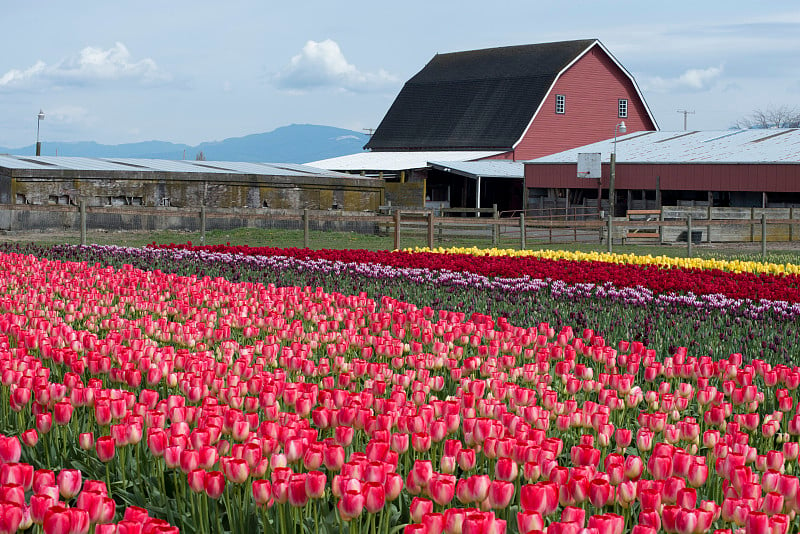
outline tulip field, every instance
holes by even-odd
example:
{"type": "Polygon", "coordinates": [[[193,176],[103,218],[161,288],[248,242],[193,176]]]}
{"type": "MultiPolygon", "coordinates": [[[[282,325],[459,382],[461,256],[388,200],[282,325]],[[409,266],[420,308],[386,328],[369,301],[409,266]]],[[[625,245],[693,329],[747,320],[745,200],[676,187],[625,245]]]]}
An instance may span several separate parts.
{"type": "Polygon", "coordinates": [[[398,534],[598,534],[703,533],[786,534],[800,532],[800,407],[800,269],[798,265],[571,253],[456,250],[378,252],[173,245],[144,247],[0,245],[0,533],[115,534],[185,533],[398,534]]]}

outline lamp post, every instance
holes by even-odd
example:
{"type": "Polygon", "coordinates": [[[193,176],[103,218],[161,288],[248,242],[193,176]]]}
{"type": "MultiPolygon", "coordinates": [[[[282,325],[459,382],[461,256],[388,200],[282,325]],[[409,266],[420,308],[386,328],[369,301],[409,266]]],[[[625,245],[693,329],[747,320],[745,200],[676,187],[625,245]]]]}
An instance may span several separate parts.
{"type": "Polygon", "coordinates": [[[609,253],[612,252],[612,242],[613,220],[615,213],[615,183],[616,161],[616,154],[617,138],[618,134],[622,134],[626,133],[627,129],[624,121],[622,121],[615,125],[615,129],[613,149],[610,160],[610,172],[609,195],[609,211],[608,234],[608,249],[609,253]]]}
{"type": "Polygon", "coordinates": [[[613,149],[610,161],[610,176],[609,199],[609,205],[610,203],[609,212],[613,218],[615,211],[615,181],[616,159],[616,154],[617,138],[618,134],[622,134],[626,133],[627,129],[624,121],[623,121],[615,125],[615,131],[613,149]]]}
{"type": "Polygon", "coordinates": [[[44,120],[45,116],[44,112],[40,108],[40,111],[37,116],[37,131],[36,152],[36,156],[41,156],[41,144],[39,135],[40,131],[40,124],[42,120],[44,120]]]}

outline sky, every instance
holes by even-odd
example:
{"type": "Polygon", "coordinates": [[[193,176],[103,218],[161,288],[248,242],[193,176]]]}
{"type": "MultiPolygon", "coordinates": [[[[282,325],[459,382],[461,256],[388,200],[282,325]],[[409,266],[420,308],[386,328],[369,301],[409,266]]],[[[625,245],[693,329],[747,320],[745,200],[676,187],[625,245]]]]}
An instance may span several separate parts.
{"type": "Polygon", "coordinates": [[[335,126],[360,131],[377,127],[405,81],[418,72],[437,53],[597,37],[636,80],[661,130],[681,130],[686,109],[689,129],[727,129],[754,111],[784,106],[800,109],[800,3],[795,0],[725,0],[650,2],[620,0],[508,1],[497,2],[417,0],[399,2],[306,0],[297,2],[175,0],[126,2],[82,0],[4,3],[0,63],[0,147],[23,147],[35,143],[38,125],[41,142],[93,141],[110,144],[157,140],[190,144],[260,133],[293,123],[335,126]],[[36,119],[40,109],[46,114],[43,122],[36,119]]]}

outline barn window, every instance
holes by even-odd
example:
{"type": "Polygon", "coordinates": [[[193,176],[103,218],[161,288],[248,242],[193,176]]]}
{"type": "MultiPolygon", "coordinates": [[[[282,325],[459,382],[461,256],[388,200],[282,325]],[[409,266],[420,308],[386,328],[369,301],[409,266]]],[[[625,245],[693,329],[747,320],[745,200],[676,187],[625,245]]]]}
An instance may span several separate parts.
{"type": "Polygon", "coordinates": [[[623,118],[628,118],[628,99],[618,99],[618,117],[623,118]]]}
{"type": "Polygon", "coordinates": [[[565,114],[565,95],[561,94],[557,94],[555,104],[555,112],[558,114],[565,114]]]}

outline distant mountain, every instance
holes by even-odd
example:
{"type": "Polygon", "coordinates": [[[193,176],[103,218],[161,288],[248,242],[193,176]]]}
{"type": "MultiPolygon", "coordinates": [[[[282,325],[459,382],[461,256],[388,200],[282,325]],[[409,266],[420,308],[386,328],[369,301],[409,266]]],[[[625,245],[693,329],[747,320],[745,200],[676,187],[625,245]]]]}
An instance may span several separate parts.
{"type": "MultiPolygon", "coordinates": [[[[194,160],[201,151],[206,160],[284,163],[303,163],[360,152],[368,140],[368,136],[359,132],[327,126],[293,124],[268,132],[204,143],[194,146],[158,141],[152,141],[115,145],[104,145],[93,142],[42,142],[42,155],[55,155],[64,156],[173,159],[185,159],[194,160]]],[[[0,146],[0,154],[31,155],[35,154],[35,145],[11,149],[0,146]]]]}

